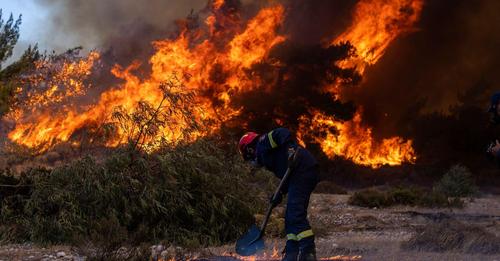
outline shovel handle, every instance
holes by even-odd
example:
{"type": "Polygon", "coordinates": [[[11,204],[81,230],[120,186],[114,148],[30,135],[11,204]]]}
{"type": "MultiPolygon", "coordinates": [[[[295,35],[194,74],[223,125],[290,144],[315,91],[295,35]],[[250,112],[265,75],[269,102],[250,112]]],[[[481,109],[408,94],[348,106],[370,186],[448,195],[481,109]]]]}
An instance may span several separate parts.
{"type": "MultiPolygon", "coordinates": [[[[263,236],[271,214],[274,207],[272,203],[270,204],[269,204],[265,218],[261,226],[260,232],[258,237],[249,244],[252,244],[258,240],[263,236]]],[[[278,195],[278,193],[281,193],[281,189],[288,179],[292,171],[291,170],[290,166],[289,166],[283,177],[280,182],[273,195],[273,201],[278,195]]],[[[292,156],[292,160],[295,161],[295,160],[297,152],[296,150],[295,152],[292,156]]]]}

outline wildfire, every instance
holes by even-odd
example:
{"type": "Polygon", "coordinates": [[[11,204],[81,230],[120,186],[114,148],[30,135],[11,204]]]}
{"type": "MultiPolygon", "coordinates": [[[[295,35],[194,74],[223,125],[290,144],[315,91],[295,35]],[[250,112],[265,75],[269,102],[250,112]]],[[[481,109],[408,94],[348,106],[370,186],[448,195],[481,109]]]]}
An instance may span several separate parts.
{"type": "MultiPolygon", "coordinates": [[[[118,146],[135,139],[148,151],[152,151],[162,143],[176,144],[182,141],[191,141],[217,131],[223,123],[233,119],[240,114],[241,109],[231,103],[233,97],[266,86],[249,72],[254,65],[266,61],[272,48],[287,40],[286,36],[278,33],[285,16],[285,8],[277,3],[262,9],[252,18],[245,22],[232,8],[223,8],[227,3],[223,0],[209,1],[210,12],[204,20],[205,26],[193,30],[187,23],[179,23],[181,33],[177,38],[157,41],[153,43],[156,52],[149,60],[150,74],[145,77],[136,72],[141,65],[138,61],[125,68],[116,65],[111,72],[117,78],[123,80],[121,84],[106,88],[92,104],[78,102],[77,97],[83,97],[89,87],[86,83],[100,57],[97,52],[91,52],[87,58],[59,64],[57,73],[40,72],[48,77],[31,81],[44,87],[42,92],[29,93],[26,99],[31,105],[14,111],[10,115],[16,122],[15,128],[7,135],[12,141],[41,151],[45,151],[60,143],[67,142],[75,143],[74,136],[86,131],[105,137],[104,146],[118,146]],[[163,126],[156,126],[147,120],[140,123],[123,123],[123,119],[137,119],[135,113],[145,108],[151,108],[147,115],[152,115],[151,111],[164,113],[154,119],[163,126]],[[112,126],[113,131],[110,135],[103,126],[112,126]],[[182,97],[189,100],[184,103],[182,97]],[[143,133],[152,134],[146,137],[143,133]]],[[[391,42],[402,33],[411,31],[421,12],[423,0],[362,0],[356,6],[352,25],[342,34],[329,43],[334,44],[348,41],[355,47],[357,56],[343,61],[339,66],[343,68],[355,67],[361,75],[367,66],[377,62],[391,42]]],[[[415,156],[411,142],[398,137],[375,141],[372,136],[372,130],[362,125],[360,110],[351,122],[338,122],[333,116],[323,115],[317,110],[310,119],[304,116],[300,118],[299,136],[305,137],[307,132],[318,130],[327,134],[308,138],[320,144],[325,153],[330,157],[341,156],[360,164],[376,167],[386,164],[398,165],[404,162],[414,162],[415,156]]],[[[323,87],[335,97],[341,98],[341,84],[323,87]]]]}
{"type": "MultiPolygon", "coordinates": [[[[227,106],[232,92],[252,89],[254,84],[245,74],[243,70],[265,58],[271,48],[286,39],[282,36],[277,35],[276,31],[282,22],[284,8],[279,5],[262,9],[254,18],[249,20],[245,30],[235,35],[222,51],[207,39],[192,47],[193,38],[197,34],[189,34],[186,29],[177,39],[154,42],[157,53],[150,58],[152,72],[149,78],[142,80],[132,73],[140,66],[137,62],[124,69],[117,66],[111,72],[117,77],[123,79],[125,83],[103,93],[97,103],[79,114],[74,105],[61,107],[56,111],[49,107],[33,116],[27,111],[20,111],[15,129],[9,133],[9,138],[20,144],[43,151],[59,143],[68,141],[76,131],[92,125],[101,125],[108,122],[112,123],[111,116],[118,106],[126,113],[135,113],[138,103],[144,101],[156,106],[162,101],[163,93],[159,87],[162,83],[171,81],[172,72],[182,72],[178,76],[182,86],[172,91],[183,93],[208,91],[208,87],[217,92],[216,97],[225,104],[215,109],[210,99],[197,94],[188,107],[178,113],[188,112],[192,118],[187,119],[174,111],[168,127],[161,127],[157,136],[149,143],[154,144],[160,140],[174,144],[180,141],[188,141],[209,133],[217,129],[220,123],[238,114],[238,110],[227,106]],[[210,81],[216,69],[226,72],[231,76],[225,82],[215,83],[210,81]],[[193,122],[203,124],[204,128],[191,132],[186,135],[185,131],[193,122]]],[[[127,142],[128,135],[141,131],[137,129],[129,131],[118,125],[117,133],[105,143],[109,146],[115,146],[127,142]]],[[[80,86],[83,79],[77,79],[78,74],[65,74],[64,82],[79,82],[74,86],[80,86]]],[[[172,103],[163,105],[164,109],[174,108],[172,103]]],[[[94,61],[96,55],[90,55],[88,61],[94,61]]]]}
{"type": "Polygon", "coordinates": [[[374,140],[372,136],[372,129],[362,126],[361,121],[362,121],[361,114],[359,110],[351,121],[344,122],[338,121],[331,117],[318,112],[314,113],[313,119],[309,120],[305,118],[301,119],[302,124],[300,128],[302,133],[313,133],[319,130],[325,132],[317,136],[307,137],[314,140],[319,144],[326,155],[332,158],[339,155],[351,160],[357,164],[375,167],[379,167],[385,164],[393,166],[399,165],[403,162],[408,162],[413,163],[416,159],[411,140],[405,141],[399,137],[384,139],[380,142],[374,140]]]}
{"type": "MultiPolygon", "coordinates": [[[[22,84],[27,85],[28,92],[25,93],[25,97],[21,97],[24,106],[30,108],[32,113],[36,113],[39,108],[62,103],[69,98],[85,95],[87,90],[90,86],[84,84],[84,80],[91,74],[93,68],[101,56],[98,52],[92,51],[86,58],[69,61],[55,58],[36,62],[34,71],[37,72],[21,79],[22,84]],[[37,87],[32,89],[30,84],[37,87]]],[[[19,95],[23,95],[20,91],[19,95]]]]}
{"type": "Polygon", "coordinates": [[[213,2],[213,6],[215,10],[217,10],[221,8],[225,1],[226,0],[214,0],[213,2]]]}
{"type": "MultiPolygon", "coordinates": [[[[353,45],[356,51],[356,56],[343,61],[336,65],[342,68],[355,68],[360,75],[364,73],[366,66],[375,64],[380,58],[393,40],[397,38],[400,34],[414,30],[414,24],[418,21],[423,5],[423,0],[362,0],[356,6],[352,25],[343,33],[331,42],[332,45],[347,42],[353,45]]],[[[416,159],[411,140],[405,141],[399,137],[394,137],[377,142],[372,138],[372,130],[362,125],[362,112],[359,108],[354,117],[351,121],[343,122],[337,120],[333,117],[325,115],[320,112],[314,112],[312,120],[305,117],[301,117],[300,137],[311,131],[326,133],[320,137],[312,137],[321,147],[325,154],[331,158],[339,156],[349,159],[358,164],[376,168],[386,164],[393,166],[408,162],[413,163],[416,159]]],[[[326,87],[336,98],[341,98],[341,86],[335,85],[326,87]]]]}
{"type": "Polygon", "coordinates": [[[356,49],[357,56],[342,62],[340,67],[352,67],[356,66],[358,71],[362,74],[367,65],[373,65],[382,57],[390,43],[403,33],[415,30],[414,26],[420,17],[421,12],[423,5],[423,0],[364,0],[359,2],[356,6],[352,25],[343,33],[340,36],[333,40],[331,44],[337,44],[343,42],[350,42],[356,49]]]}

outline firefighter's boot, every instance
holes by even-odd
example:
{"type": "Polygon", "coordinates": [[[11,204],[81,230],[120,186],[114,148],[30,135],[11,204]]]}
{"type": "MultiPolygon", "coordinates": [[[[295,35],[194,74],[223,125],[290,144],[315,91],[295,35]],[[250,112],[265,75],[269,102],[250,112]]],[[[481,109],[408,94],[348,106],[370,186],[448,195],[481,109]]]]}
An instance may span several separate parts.
{"type": "Polygon", "coordinates": [[[283,252],[284,254],[282,260],[283,261],[296,261],[298,260],[299,250],[299,245],[297,241],[289,240],[286,242],[286,246],[283,252]]]}
{"type": "Polygon", "coordinates": [[[316,261],[316,252],[314,247],[310,247],[312,248],[307,248],[303,250],[301,250],[298,257],[298,261],[316,261]]]}

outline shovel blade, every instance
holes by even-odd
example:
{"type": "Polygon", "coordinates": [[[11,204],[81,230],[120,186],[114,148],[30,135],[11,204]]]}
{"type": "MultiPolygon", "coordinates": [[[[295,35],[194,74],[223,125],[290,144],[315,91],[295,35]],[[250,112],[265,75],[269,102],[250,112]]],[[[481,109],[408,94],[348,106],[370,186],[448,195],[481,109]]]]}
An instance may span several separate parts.
{"type": "Polygon", "coordinates": [[[248,232],[241,237],[236,243],[236,253],[242,256],[248,256],[253,255],[262,250],[265,248],[264,240],[261,238],[257,240],[256,240],[260,234],[260,230],[257,226],[253,225],[248,231],[248,232]]]}

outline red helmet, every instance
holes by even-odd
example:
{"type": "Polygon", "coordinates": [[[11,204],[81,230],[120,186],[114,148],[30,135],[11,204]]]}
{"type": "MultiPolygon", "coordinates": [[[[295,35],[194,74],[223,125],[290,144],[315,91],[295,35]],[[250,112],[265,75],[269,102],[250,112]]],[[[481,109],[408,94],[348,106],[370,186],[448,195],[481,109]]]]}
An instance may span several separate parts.
{"type": "Polygon", "coordinates": [[[253,132],[247,132],[246,134],[242,136],[239,142],[238,147],[239,151],[245,159],[247,159],[248,153],[247,146],[253,142],[259,135],[257,133],[253,132]]]}

